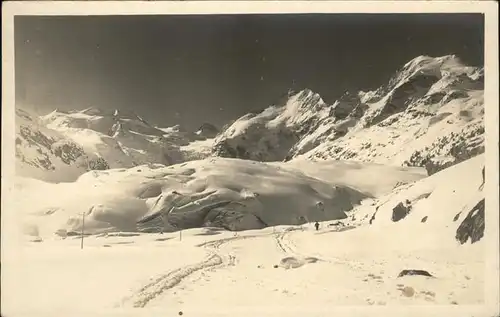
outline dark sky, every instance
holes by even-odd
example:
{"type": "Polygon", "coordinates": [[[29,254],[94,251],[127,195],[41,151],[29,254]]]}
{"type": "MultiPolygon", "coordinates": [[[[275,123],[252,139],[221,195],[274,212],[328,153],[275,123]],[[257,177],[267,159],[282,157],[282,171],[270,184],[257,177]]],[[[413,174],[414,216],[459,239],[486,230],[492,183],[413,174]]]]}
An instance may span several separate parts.
{"type": "Polygon", "coordinates": [[[332,103],[346,90],[363,90],[374,89],[387,81],[390,75],[410,59],[423,54],[434,56],[456,54],[470,65],[479,66],[483,64],[484,31],[483,16],[478,14],[412,14],[384,15],[309,14],[305,15],[225,15],[181,16],[143,16],[15,17],[16,103],[36,107],[45,113],[57,107],[63,109],[81,109],[91,106],[103,108],[134,110],[157,125],[168,126],[179,123],[193,129],[205,121],[221,125],[252,110],[261,109],[273,103],[293,85],[295,89],[309,88],[321,94],[325,101],[332,103]]]}

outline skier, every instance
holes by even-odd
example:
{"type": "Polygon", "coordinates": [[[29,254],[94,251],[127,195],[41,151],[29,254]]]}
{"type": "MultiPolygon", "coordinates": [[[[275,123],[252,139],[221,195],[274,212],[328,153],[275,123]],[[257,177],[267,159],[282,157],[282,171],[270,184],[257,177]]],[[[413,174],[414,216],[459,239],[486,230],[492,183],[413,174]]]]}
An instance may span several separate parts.
{"type": "Polygon", "coordinates": [[[317,232],[319,229],[319,223],[317,222],[315,222],[315,227],[317,232]]]}

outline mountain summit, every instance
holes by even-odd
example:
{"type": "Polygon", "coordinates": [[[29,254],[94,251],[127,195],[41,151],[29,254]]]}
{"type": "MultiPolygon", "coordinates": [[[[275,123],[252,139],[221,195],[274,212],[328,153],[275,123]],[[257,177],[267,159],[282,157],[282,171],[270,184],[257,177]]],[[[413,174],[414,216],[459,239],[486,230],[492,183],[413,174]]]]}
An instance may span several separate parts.
{"type": "Polygon", "coordinates": [[[212,152],[216,156],[229,157],[263,161],[286,161],[300,157],[311,159],[343,159],[408,166],[427,166],[431,174],[445,165],[455,164],[484,151],[484,98],[484,69],[464,65],[454,54],[440,57],[419,56],[408,62],[392,76],[388,83],[373,91],[353,93],[347,92],[331,105],[325,103],[319,94],[307,89],[291,95],[283,105],[274,105],[258,113],[247,114],[222,131],[216,139],[212,152]]]}
{"type": "Polygon", "coordinates": [[[162,129],[153,126],[134,112],[117,110],[108,111],[93,107],[78,111],[66,111],[56,110],[44,116],[39,117],[21,108],[16,109],[17,140],[16,144],[17,168],[20,175],[52,182],[69,181],[74,181],[82,174],[90,170],[116,168],[128,168],[144,164],[155,164],[170,165],[208,156],[209,149],[189,146],[194,141],[205,140],[217,133],[216,128],[208,124],[201,127],[199,134],[184,131],[178,127],[162,129]],[[199,153],[198,148],[203,152],[199,153]]]}

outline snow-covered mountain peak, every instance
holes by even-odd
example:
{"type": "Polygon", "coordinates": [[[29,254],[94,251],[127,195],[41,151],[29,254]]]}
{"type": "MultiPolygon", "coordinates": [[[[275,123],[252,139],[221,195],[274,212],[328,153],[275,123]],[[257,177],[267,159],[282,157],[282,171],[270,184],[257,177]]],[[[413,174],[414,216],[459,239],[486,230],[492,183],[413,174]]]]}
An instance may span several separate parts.
{"type": "Polygon", "coordinates": [[[477,71],[478,68],[465,65],[457,55],[447,55],[439,57],[432,57],[423,55],[415,58],[403,66],[391,79],[387,88],[387,90],[392,90],[409,82],[413,82],[417,84],[420,82],[425,86],[426,83],[436,82],[444,78],[468,77],[477,71]]]}
{"type": "Polygon", "coordinates": [[[324,102],[320,95],[307,88],[296,93],[289,93],[286,102],[276,104],[267,108],[259,113],[250,113],[238,119],[216,137],[213,152],[216,156],[233,157],[263,161],[281,161],[288,156],[290,150],[303,136],[320,128],[322,121],[333,120],[332,114],[333,108],[324,102]]]}
{"type": "Polygon", "coordinates": [[[98,107],[92,106],[82,110],[76,110],[69,112],[72,113],[78,113],[87,115],[92,116],[108,116],[112,114],[112,111],[102,109],[98,107]]]}
{"type": "Polygon", "coordinates": [[[15,154],[16,158],[16,174],[25,177],[31,177],[47,181],[61,182],[62,181],[71,181],[77,178],[81,174],[91,169],[107,168],[106,164],[100,164],[102,163],[97,156],[90,153],[85,153],[84,149],[78,144],[60,133],[44,126],[37,116],[29,110],[17,107],[15,112],[16,138],[15,144],[16,144],[15,154]]]}
{"type": "Polygon", "coordinates": [[[302,107],[314,106],[317,104],[324,104],[324,102],[319,94],[314,92],[311,89],[307,88],[292,96],[292,101],[295,97],[295,101],[299,103],[302,107]]]}
{"type": "Polygon", "coordinates": [[[433,57],[426,55],[422,55],[415,58],[411,60],[403,66],[402,72],[403,71],[411,74],[420,71],[428,71],[432,70],[436,72],[439,72],[443,70],[458,70],[463,69],[468,67],[461,61],[461,59],[457,56],[453,54],[437,57],[433,57]]]}
{"type": "Polygon", "coordinates": [[[324,102],[320,95],[308,89],[287,96],[286,100],[259,113],[250,113],[238,119],[217,136],[213,150],[213,155],[267,161],[288,160],[303,155],[310,159],[355,159],[363,161],[424,166],[435,156],[446,157],[456,162],[482,151],[483,120],[484,104],[483,97],[484,69],[467,66],[455,54],[439,57],[417,56],[394,73],[389,82],[372,91],[346,92],[331,105],[324,102]],[[444,138],[462,149],[458,152],[442,146],[444,138]],[[417,153],[426,153],[433,149],[427,158],[416,159],[417,153]]]}
{"type": "Polygon", "coordinates": [[[67,111],[55,110],[46,115],[39,117],[20,108],[16,108],[19,140],[16,151],[19,162],[19,169],[23,171],[21,175],[51,181],[71,181],[89,169],[102,168],[129,168],[140,164],[153,163],[168,165],[208,156],[211,144],[201,144],[182,149],[193,141],[207,140],[207,136],[182,131],[178,126],[171,129],[160,129],[151,125],[141,117],[132,111],[112,110],[104,110],[92,107],[78,111],[67,111]],[[69,152],[74,154],[63,156],[64,152],[69,152]],[[94,161],[101,162],[95,166],[94,161]],[[62,158],[63,162],[58,163],[62,158]]]}
{"type": "Polygon", "coordinates": [[[301,124],[308,120],[312,116],[322,116],[324,117],[329,115],[330,109],[328,105],[323,100],[319,94],[309,89],[305,89],[290,97],[287,103],[281,108],[276,108],[277,111],[281,112],[274,121],[275,124],[279,124],[285,121],[287,125],[294,125],[301,124]]]}
{"type": "Polygon", "coordinates": [[[360,101],[357,105],[359,121],[353,120],[345,136],[332,141],[323,143],[306,156],[311,157],[353,159],[367,161],[425,166],[435,158],[446,157],[447,166],[453,162],[458,162],[484,151],[483,141],[484,125],[483,119],[484,109],[483,91],[484,87],[484,69],[467,66],[454,54],[440,57],[419,56],[408,63],[393,76],[388,85],[382,86],[374,92],[360,93],[360,101]]]}
{"type": "Polygon", "coordinates": [[[104,110],[92,107],[79,111],[73,111],[69,112],[59,111],[54,111],[46,115],[41,117],[42,121],[48,126],[55,129],[90,129],[108,135],[113,135],[117,132],[114,129],[117,123],[121,123],[121,129],[125,131],[135,131],[143,134],[161,136],[162,132],[152,126],[141,117],[131,111],[113,110],[104,110]]]}

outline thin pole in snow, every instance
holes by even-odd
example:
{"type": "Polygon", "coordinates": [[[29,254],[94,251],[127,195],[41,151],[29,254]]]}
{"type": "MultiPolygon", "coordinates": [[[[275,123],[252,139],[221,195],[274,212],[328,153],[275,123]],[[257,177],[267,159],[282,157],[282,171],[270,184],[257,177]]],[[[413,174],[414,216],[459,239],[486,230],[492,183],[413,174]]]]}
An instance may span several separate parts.
{"type": "Polygon", "coordinates": [[[83,211],[82,216],[82,223],[81,240],[81,249],[83,249],[84,241],[84,234],[85,218],[85,214],[83,211]]]}
{"type": "Polygon", "coordinates": [[[182,241],[182,230],[180,230],[179,233],[179,240],[182,241]]]}
{"type": "MultiPolygon", "coordinates": [[[[85,218],[85,212],[82,212],[82,222],[81,239],[81,249],[83,249],[84,242],[85,218]]],[[[90,215],[94,208],[94,206],[93,206],[89,209],[88,213],[89,213],[90,215]]]]}

